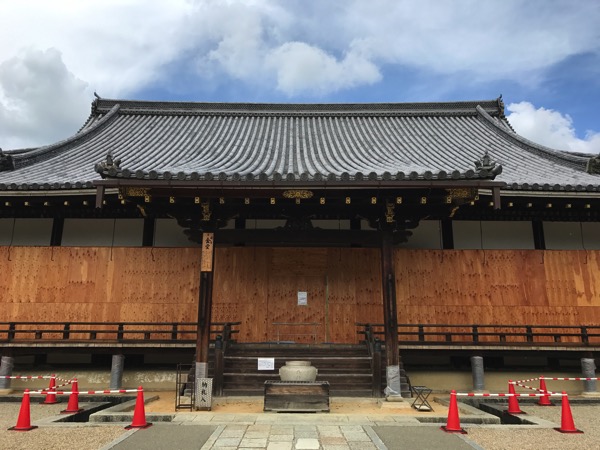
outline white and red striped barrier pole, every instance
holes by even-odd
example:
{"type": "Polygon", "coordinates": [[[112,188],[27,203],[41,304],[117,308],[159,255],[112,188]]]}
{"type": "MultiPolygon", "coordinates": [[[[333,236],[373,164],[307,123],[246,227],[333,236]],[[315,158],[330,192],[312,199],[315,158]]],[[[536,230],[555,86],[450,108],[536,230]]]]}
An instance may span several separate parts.
{"type": "Polygon", "coordinates": [[[600,378],[596,377],[540,377],[540,379],[559,381],[592,381],[597,380],[600,378]]]}
{"type": "Polygon", "coordinates": [[[47,375],[49,376],[29,376],[21,375],[17,375],[15,376],[0,376],[0,378],[9,379],[21,379],[25,380],[40,379],[49,379],[53,376],[47,375]]]}
{"type": "Polygon", "coordinates": [[[139,389],[120,389],[118,390],[99,390],[77,391],[53,391],[45,390],[29,391],[30,394],[35,395],[69,395],[74,393],[91,395],[108,394],[136,393],[139,392],[139,389]]]}
{"type": "MultiPolygon", "coordinates": [[[[459,396],[474,397],[541,397],[546,394],[540,393],[456,393],[455,395],[459,396]]],[[[562,393],[550,393],[547,395],[554,396],[563,396],[568,394],[562,393]]]]}

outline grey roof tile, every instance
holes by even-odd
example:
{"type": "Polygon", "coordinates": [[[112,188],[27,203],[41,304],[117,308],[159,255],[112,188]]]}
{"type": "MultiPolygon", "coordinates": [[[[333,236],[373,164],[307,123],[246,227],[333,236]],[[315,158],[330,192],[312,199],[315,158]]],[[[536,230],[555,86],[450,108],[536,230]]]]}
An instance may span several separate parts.
{"type": "Polygon", "coordinates": [[[135,179],[238,180],[249,182],[292,178],[296,180],[361,179],[393,180],[489,178],[490,174],[474,172],[474,163],[486,152],[504,168],[496,180],[506,182],[508,189],[563,190],[579,186],[586,190],[600,190],[600,176],[585,173],[585,164],[591,155],[572,154],[543,147],[515,134],[504,116],[504,107],[500,100],[440,103],[326,104],[276,104],[149,102],[99,99],[93,103],[91,115],[78,133],[66,140],[45,147],[4,152],[13,158],[15,170],[0,172],[0,190],[86,187],[101,176],[93,168],[105,159],[109,151],[121,161],[120,170],[102,171],[103,176],[135,179]]]}

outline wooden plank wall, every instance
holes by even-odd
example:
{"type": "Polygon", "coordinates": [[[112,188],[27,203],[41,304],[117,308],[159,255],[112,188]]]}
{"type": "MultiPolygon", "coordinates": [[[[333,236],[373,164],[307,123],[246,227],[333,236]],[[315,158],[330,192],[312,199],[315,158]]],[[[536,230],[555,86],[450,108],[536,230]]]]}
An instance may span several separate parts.
{"type": "MultiPolygon", "coordinates": [[[[418,250],[397,249],[395,253],[397,278],[398,321],[402,323],[495,324],[535,324],[600,325],[600,251],[418,250]]],[[[196,248],[138,248],[0,247],[0,321],[118,321],[195,322],[197,314],[200,251],[196,248]]],[[[274,341],[277,331],[272,322],[319,322],[317,342],[357,342],[355,322],[382,322],[380,255],[377,249],[221,248],[216,250],[213,321],[241,321],[239,340],[243,342],[274,341]],[[307,292],[308,306],[298,306],[297,291],[307,292]]],[[[309,343],[312,327],[289,326],[286,339],[309,343]]]]}
{"type": "Polygon", "coordinates": [[[521,324],[542,325],[548,324],[579,325],[600,325],[600,251],[474,250],[431,251],[415,250],[396,250],[395,257],[397,279],[398,323],[494,324],[499,325],[521,324]]]}
{"type": "Polygon", "coordinates": [[[355,321],[382,322],[380,283],[379,251],[371,249],[230,248],[221,248],[216,251],[215,281],[213,295],[213,321],[241,321],[239,340],[245,342],[276,341],[278,329],[280,340],[299,342],[353,342],[357,340],[355,321]],[[307,293],[307,306],[298,305],[298,291],[307,293]],[[317,323],[320,325],[299,325],[304,323],[317,323]],[[274,325],[274,323],[286,323],[290,325],[274,325]]]}
{"type": "Polygon", "coordinates": [[[2,305],[0,321],[82,321],[135,322],[196,321],[197,309],[200,249],[137,248],[57,247],[0,247],[0,301],[2,305]]]}

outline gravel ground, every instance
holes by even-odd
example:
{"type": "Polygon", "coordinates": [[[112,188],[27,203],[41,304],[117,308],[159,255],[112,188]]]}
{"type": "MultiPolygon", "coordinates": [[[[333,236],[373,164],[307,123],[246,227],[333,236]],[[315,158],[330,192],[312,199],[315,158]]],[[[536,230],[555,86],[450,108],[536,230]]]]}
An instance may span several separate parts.
{"type": "MultiPolygon", "coordinates": [[[[571,405],[571,411],[576,428],[584,432],[584,434],[565,434],[551,429],[529,428],[525,425],[519,426],[471,427],[467,428],[468,433],[466,437],[486,450],[595,450],[600,447],[600,428],[598,424],[598,416],[600,412],[600,405],[571,405]]],[[[535,416],[555,423],[557,427],[561,427],[561,407],[559,403],[556,407],[548,407],[521,405],[521,409],[530,416],[535,416]]]]}
{"type": "MultiPolygon", "coordinates": [[[[0,405],[0,449],[9,450],[97,450],[111,442],[126,432],[123,425],[109,425],[93,426],[85,424],[72,424],[44,426],[27,432],[9,431],[8,428],[16,426],[21,403],[2,403],[0,405]]],[[[38,399],[32,399],[30,406],[30,421],[33,426],[37,420],[58,415],[66,407],[65,403],[50,405],[40,405],[38,399]]]]}

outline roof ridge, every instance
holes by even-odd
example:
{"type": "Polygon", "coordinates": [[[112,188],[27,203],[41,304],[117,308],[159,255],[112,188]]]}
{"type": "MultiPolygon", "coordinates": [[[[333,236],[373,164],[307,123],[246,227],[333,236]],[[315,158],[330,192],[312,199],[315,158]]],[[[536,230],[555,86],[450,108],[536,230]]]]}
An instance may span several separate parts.
{"type": "Polygon", "coordinates": [[[117,104],[103,117],[90,127],[56,143],[36,148],[13,156],[15,168],[25,167],[31,164],[42,160],[44,156],[50,155],[59,148],[65,150],[78,143],[82,140],[97,133],[109,123],[118,113],[120,106],[117,104]]]}
{"type": "Polygon", "coordinates": [[[507,119],[505,119],[509,126],[510,130],[502,127],[488,114],[486,110],[478,106],[477,111],[486,125],[498,134],[504,137],[525,150],[533,152],[541,156],[548,157],[565,166],[584,171],[587,163],[588,159],[583,157],[571,154],[557,149],[553,149],[531,141],[515,132],[507,119]]]}
{"type": "Polygon", "coordinates": [[[467,113],[476,114],[476,106],[484,105],[489,114],[503,116],[503,110],[497,100],[441,102],[380,102],[358,103],[262,103],[240,102],[179,102],[159,101],[96,99],[93,105],[94,111],[100,113],[107,111],[116,104],[121,105],[121,113],[195,113],[256,114],[295,114],[299,113],[328,114],[342,113],[347,114],[378,114],[401,113],[405,114],[436,113],[467,113]]]}

